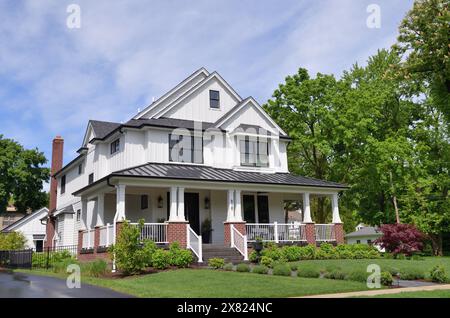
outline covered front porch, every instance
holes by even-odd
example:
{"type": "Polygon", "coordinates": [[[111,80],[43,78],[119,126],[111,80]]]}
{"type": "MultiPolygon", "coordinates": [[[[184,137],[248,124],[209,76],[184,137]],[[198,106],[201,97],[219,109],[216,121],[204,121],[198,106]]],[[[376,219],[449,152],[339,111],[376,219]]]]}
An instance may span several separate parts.
{"type": "Polygon", "coordinates": [[[209,182],[205,180],[187,180],[131,179],[121,178],[92,188],[81,196],[82,202],[81,225],[79,233],[79,249],[81,254],[99,254],[105,251],[107,246],[113,244],[122,222],[126,220],[136,225],[142,218],[145,223],[141,233],[141,239],[150,239],[162,245],[177,241],[181,246],[193,250],[200,262],[202,258],[202,244],[224,245],[236,249],[247,259],[247,245],[256,240],[279,243],[312,244],[319,242],[332,242],[343,243],[343,234],[338,205],[338,190],[334,189],[264,184],[257,185],[248,183],[232,184],[221,182],[209,182]],[[315,224],[311,212],[311,201],[321,197],[330,198],[332,224],[315,224]],[[288,201],[299,201],[301,208],[298,212],[300,218],[293,220],[288,217],[284,203],[288,201]]]}

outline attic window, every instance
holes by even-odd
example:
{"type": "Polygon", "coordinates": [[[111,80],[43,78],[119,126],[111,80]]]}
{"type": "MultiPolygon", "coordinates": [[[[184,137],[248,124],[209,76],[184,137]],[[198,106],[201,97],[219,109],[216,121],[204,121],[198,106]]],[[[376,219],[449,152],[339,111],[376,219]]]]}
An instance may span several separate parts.
{"type": "Polygon", "coordinates": [[[120,149],[120,139],[118,139],[114,141],[110,144],[110,154],[113,154],[119,151],[120,149]]]}
{"type": "Polygon", "coordinates": [[[209,92],[210,96],[210,108],[220,109],[220,96],[219,91],[214,90],[210,90],[209,92]]]}

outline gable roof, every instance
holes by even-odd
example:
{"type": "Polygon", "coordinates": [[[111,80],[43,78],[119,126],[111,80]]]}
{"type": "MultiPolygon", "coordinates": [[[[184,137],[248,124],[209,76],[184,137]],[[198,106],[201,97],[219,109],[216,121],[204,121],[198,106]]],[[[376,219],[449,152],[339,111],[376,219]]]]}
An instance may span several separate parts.
{"type": "Polygon", "coordinates": [[[139,119],[143,116],[148,112],[153,109],[157,106],[175,93],[182,87],[190,81],[196,77],[201,74],[203,74],[207,77],[211,74],[203,67],[201,67],[201,68],[197,70],[182,81],[173,88],[160,97],[151,104],[138,113],[137,115],[132,118],[135,119],[139,119]]]}
{"type": "Polygon", "coordinates": [[[218,128],[221,126],[247,105],[251,104],[264,117],[280,132],[280,134],[284,136],[288,136],[280,126],[271,118],[257,102],[254,98],[250,96],[243,100],[234,107],[231,109],[220,118],[214,123],[214,127],[218,128]]]}
{"type": "Polygon", "coordinates": [[[380,230],[378,228],[367,226],[368,227],[364,227],[357,231],[349,233],[350,234],[345,235],[345,237],[354,237],[373,236],[382,236],[382,234],[380,230]]]}
{"type": "Polygon", "coordinates": [[[153,117],[158,118],[162,117],[169,111],[181,102],[196,92],[213,79],[217,79],[239,102],[243,100],[238,93],[220,76],[220,74],[215,71],[212,73],[202,81],[183,94],[178,98],[165,107],[158,111],[153,117]]]}
{"type": "Polygon", "coordinates": [[[48,211],[49,211],[47,207],[44,207],[29,214],[25,216],[13,223],[9,225],[2,230],[2,232],[7,232],[14,231],[17,227],[21,226],[34,219],[37,217],[41,217],[44,213],[48,215],[48,211]]]}

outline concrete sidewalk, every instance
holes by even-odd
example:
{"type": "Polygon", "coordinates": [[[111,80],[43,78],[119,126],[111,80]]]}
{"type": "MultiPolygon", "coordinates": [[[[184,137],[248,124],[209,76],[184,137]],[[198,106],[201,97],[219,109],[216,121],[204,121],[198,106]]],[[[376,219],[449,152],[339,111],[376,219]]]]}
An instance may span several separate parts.
{"type": "Polygon", "coordinates": [[[427,291],[440,290],[450,290],[450,284],[445,284],[441,285],[424,286],[416,287],[401,288],[385,289],[381,289],[365,291],[351,292],[345,293],[325,294],[308,296],[298,297],[294,298],[344,298],[351,297],[366,296],[370,297],[371,296],[391,294],[395,294],[405,292],[427,291]]]}

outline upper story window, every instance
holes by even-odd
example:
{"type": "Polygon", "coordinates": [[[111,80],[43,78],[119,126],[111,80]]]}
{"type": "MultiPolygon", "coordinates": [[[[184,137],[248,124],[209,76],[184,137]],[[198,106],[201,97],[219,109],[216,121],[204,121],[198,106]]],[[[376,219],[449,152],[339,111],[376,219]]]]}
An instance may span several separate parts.
{"type": "Polygon", "coordinates": [[[245,136],[245,139],[239,140],[240,144],[240,160],[241,166],[262,167],[269,167],[268,152],[268,141],[258,137],[253,137],[245,136]]]}
{"type": "Polygon", "coordinates": [[[92,172],[90,175],[89,173],[88,180],[88,184],[92,184],[94,181],[94,175],[92,172]]]}
{"type": "Polygon", "coordinates": [[[220,96],[219,91],[214,90],[210,90],[209,92],[210,98],[210,108],[214,108],[216,109],[220,108],[220,96]]]}
{"type": "Polygon", "coordinates": [[[118,139],[114,141],[110,144],[110,154],[113,154],[119,151],[120,149],[120,139],[118,139]]]}
{"type": "Polygon", "coordinates": [[[66,183],[66,175],[63,175],[61,178],[61,189],[60,187],[61,194],[64,194],[65,193],[66,183]]]}
{"type": "Polygon", "coordinates": [[[197,163],[203,163],[203,138],[201,137],[188,136],[184,135],[169,134],[169,161],[174,162],[197,163]]]}
{"type": "Polygon", "coordinates": [[[78,166],[78,175],[81,175],[83,171],[83,165],[81,162],[78,166]]]}

